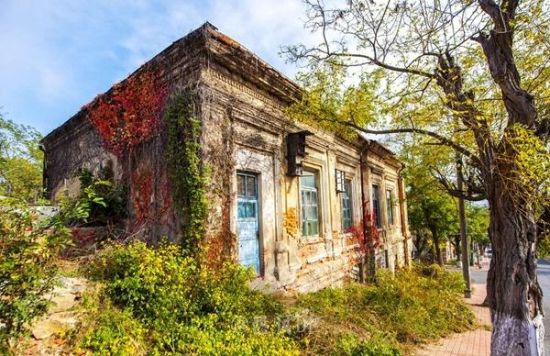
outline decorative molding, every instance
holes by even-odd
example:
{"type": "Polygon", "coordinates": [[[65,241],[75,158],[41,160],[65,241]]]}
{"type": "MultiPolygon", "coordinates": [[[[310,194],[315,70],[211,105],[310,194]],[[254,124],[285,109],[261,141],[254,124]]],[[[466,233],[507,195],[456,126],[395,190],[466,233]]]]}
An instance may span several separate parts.
{"type": "Polygon", "coordinates": [[[285,106],[283,104],[279,103],[277,99],[268,95],[264,95],[261,88],[252,88],[243,82],[237,81],[225,74],[218,70],[208,67],[206,72],[209,76],[222,82],[226,84],[233,89],[245,93],[250,96],[256,99],[261,101],[265,104],[279,110],[283,110],[285,106]]]}

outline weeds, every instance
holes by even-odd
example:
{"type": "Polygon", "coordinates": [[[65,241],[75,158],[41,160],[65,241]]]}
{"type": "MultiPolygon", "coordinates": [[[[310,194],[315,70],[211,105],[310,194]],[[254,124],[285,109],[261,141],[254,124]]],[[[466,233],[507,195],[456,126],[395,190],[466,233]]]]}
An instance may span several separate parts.
{"type": "Polygon", "coordinates": [[[155,250],[147,247],[138,241],[128,246],[113,245],[99,254],[87,270],[87,275],[103,286],[98,296],[100,305],[104,305],[111,318],[94,318],[84,325],[72,342],[93,353],[113,353],[133,347],[149,354],[177,353],[217,355],[298,354],[296,343],[291,339],[274,323],[276,316],[282,313],[282,306],[274,298],[248,288],[247,283],[252,276],[251,271],[229,263],[218,271],[197,267],[194,259],[182,256],[180,248],[176,245],[166,243],[155,250]],[[126,330],[148,330],[130,336],[126,330]],[[122,326],[117,328],[112,321],[117,319],[122,326]],[[260,317],[262,323],[257,322],[260,317]]]}
{"type": "Polygon", "coordinates": [[[447,272],[437,266],[419,267],[393,274],[385,270],[378,273],[375,284],[365,285],[352,283],[343,288],[327,289],[314,293],[301,295],[294,304],[285,306],[275,298],[250,289],[247,284],[252,276],[250,271],[234,264],[227,264],[219,270],[198,267],[192,258],[183,257],[178,246],[166,244],[156,249],[147,248],[142,242],[125,246],[113,245],[101,252],[87,268],[87,274],[101,286],[95,297],[90,316],[73,338],[80,349],[101,354],[157,354],[172,353],[216,355],[291,354],[321,354],[394,356],[409,352],[417,344],[427,342],[454,332],[470,329],[474,324],[474,315],[463,302],[461,296],[463,285],[459,275],[447,272]]]}
{"type": "Polygon", "coordinates": [[[464,331],[473,328],[475,317],[462,300],[463,283],[459,275],[444,270],[438,266],[416,266],[410,270],[399,271],[395,276],[385,269],[378,272],[375,284],[369,285],[351,284],[341,289],[326,289],[319,292],[300,296],[297,307],[310,309],[322,318],[316,329],[299,341],[307,353],[362,355],[397,355],[410,350],[416,344],[428,342],[455,332],[464,331]]]}

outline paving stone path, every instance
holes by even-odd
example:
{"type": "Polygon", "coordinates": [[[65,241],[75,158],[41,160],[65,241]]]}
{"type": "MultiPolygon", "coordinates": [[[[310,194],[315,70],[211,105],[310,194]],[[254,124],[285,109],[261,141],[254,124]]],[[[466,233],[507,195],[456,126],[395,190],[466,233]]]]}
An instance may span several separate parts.
{"type": "Polygon", "coordinates": [[[32,337],[22,343],[16,352],[17,355],[26,356],[56,356],[64,354],[63,349],[64,341],[62,337],[70,330],[76,326],[79,320],[79,315],[76,308],[87,285],[87,281],[83,278],[69,277],[61,277],[58,286],[52,291],[48,297],[51,301],[51,306],[46,314],[32,325],[31,330],[32,337]]]}
{"type": "Polygon", "coordinates": [[[491,332],[488,330],[491,324],[489,308],[481,306],[486,296],[486,284],[473,284],[473,294],[471,299],[465,299],[475,313],[480,325],[478,329],[470,331],[464,333],[454,334],[442,339],[436,344],[429,345],[419,350],[414,354],[417,356],[446,356],[450,355],[455,356],[490,356],[490,346],[491,332]]]}

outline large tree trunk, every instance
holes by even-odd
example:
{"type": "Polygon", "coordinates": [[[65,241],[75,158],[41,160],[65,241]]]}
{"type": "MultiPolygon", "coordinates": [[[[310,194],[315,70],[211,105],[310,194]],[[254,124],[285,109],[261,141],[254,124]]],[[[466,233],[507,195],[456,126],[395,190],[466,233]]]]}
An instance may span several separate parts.
{"type": "Polygon", "coordinates": [[[506,193],[500,193],[489,197],[491,215],[490,228],[490,238],[493,245],[493,254],[487,284],[487,300],[490,306],[493,329],[491,344],[491,355],[543,355],[543,348],[544,328],[542,323],[541,306],[542,293],[538,284],[536,272],[535,246],[536,240],[536,224],[532,213],[528,207],[523,207],[513,200],[506,198],[506,193]]]}
{"type": "Polygon", "coordinates": [[[542,293],[537,281],[535,251],[537,231],[534,213],[534,190],[519,179],[517,166],[518,154],[511,145],[510,138],[514,136],[514,125],[518,124],[535,134],[537,114],[533,96],[521,87],[521,79],[514,60],[513,51],[514,20],[519,0],[502,0],[499,5],[493,0],[478,0],[480,7],[492,20],[494,28],[488,33],[481,33],[475,38],[480,44],[486,57],[488,68],[495,83],[499,86],[508,116],[508,123],[501,141],[496,145],[489,145],[478,141],[479,150],[483,153],[485,164],[485,181],[491,214],[489,235],[493,246],[493,256],[488,281],[488,301],[491,307],[491,314],[493,325],[491,348],[492,355],[543,355],[544,328],[542,322],[542,293]]]}

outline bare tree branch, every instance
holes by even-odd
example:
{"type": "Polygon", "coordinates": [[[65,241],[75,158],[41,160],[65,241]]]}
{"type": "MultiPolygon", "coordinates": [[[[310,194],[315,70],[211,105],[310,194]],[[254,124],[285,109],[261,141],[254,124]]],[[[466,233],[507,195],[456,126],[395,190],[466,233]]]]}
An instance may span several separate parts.
{"type": "Polygon", "coordinates": [[[374,130],[361,127],[351,122],[341,123],[344,125],[350,126],[358,130],[367,134],[377,134],[375,135],[384,134],[413,133],[425,135],[434,138],[443,144],[453,149],[467,157],[473,161],[477,164],[482,165],[481,160],[474,154],[464,147],[449,139],[437,133],[430,131],[422,129],[414,128],[398,128],[394,129],[374,130]]]}

